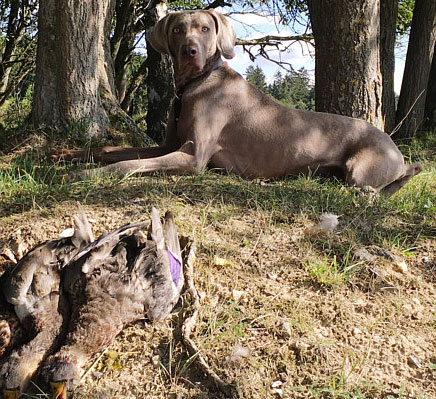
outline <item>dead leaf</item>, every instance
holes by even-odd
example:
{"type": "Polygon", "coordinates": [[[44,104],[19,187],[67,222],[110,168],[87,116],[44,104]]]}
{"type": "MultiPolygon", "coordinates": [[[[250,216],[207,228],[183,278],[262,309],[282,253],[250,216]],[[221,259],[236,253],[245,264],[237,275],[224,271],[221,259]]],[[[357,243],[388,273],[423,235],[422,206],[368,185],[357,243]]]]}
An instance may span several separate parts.
{"type": "Polygon", "coordinates": [[[233,262],[230,261],[226,259],[216,256],[214,258],[214,265],[218,267],[233,266],[233,262]]]}
{"type": "Polygon", "coordinates": [[[406,273],[408,270],[408,268],[406,263],[403,259],[402,261],[396,263],[395,265],[398,271],[400,271],[402,273],[406,273]]]}

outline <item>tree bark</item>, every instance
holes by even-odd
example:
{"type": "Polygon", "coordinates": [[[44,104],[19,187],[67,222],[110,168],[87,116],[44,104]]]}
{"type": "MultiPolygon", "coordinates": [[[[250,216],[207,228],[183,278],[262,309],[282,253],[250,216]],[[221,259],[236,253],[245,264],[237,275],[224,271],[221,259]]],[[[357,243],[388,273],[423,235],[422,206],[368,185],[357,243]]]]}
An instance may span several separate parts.
{"type": "Polygon", "coordinates": [[[58,106],[57,77],[57,38],[56,9],[56,0],[41,0],[39,3],[38,20],[38,33],[36,63],[36,71],[34,93],[32,107],[32,118],[35,125],[48,125],[57,127],[60,117],[60,111],[58,106]]]}
{"type": "Polygon", "coordinates": [[[396,116],[396,123],[400,126],[394,137],[397,138],[411,138],[421,126],[423,121],[426,96],[426,92],[436,39],[436,0],[416,0],[414,9],[405,66],[401,89],[396,116]]]}
{"type": "Polygon", "coordinates": [[[384,121],[384,130],[389,133],[395,128],[395,104],[394,81],[395,57],[394,52],[395,42],[396,22],[398,11],[398,0],[384,0],[380,2],[380,49],[381,55],[380,55],[383,91],[382,98],[382,113],[384,121]]]}
{"type": "Polygon", "coordinates": [[[84,2],[80,0],[65,0],[57,3],[57,9],[59,26],[58,35],[61,55],[58,59],[59,64],[58,71],[58,100],[63,122],[70,126],[78,123],[80,129],[86,128],[88,134],[92,136],[105,134],[109,121],[101,105],[99,91],[99,81],[100,63],[104,62],[99,46],[102,44],[100,38],[104,37],[104,22],[110,1],[94,1],[84,2]]]}
{"type": "Polygon", "coordinates": [[[433,54],[433,58],[429,76],[428,82],[426,99],[424,117],[426,118],[426,127],[431,128],[436,128],[436,42],[435,47],[433,54]]]}
{"type": "MultiPolygon", "coordinates": [[[[147,134],[158,143],[162,143],[165,134],[170,107],[174,97],[174,88],[172,63],[169,57],[156,52],[147,40],[147,57],[146,64],[148,71],[145,81],[147,88],[147,98],[148,102],[146,119],[147,129],[147,134]]],[[[154,0],[144,16],[145,24],[150,30],[157,22],[157,21],[165,15],[167,11],[167,1],[154,0]]]]}
{"type": "Polygon", "coordinates": [[[52,126],[59,130],[66,132],[74,139],[85,140],[92,138],[100,138],[113,143],[130,142],[135,145],[152,143],[149,139],[139,130],[129,116],[121,109],[115,94],[114,74],[109,39],[114,8],[114,0],[92,0],[85,2],[78,0],[41,0],[38,18],[39,36],[38,40],[35,90],[32,111],[33,122],[37,125],[43,124],[52,126]],[[122,132],[116,128],[123,125],[127,126],[127,132],[122,132]]]}
{"type": "Polygon", "coordinates": [[[380,62],[379,40],[380,26],[380,9],[378,0],[338,0],[333,2],[326,0],[309,0],[308,3],[311,23],[316,46],[315,55],[315,107],[317,111],[335,113],[365,119],[379,128],[383,128],[382,97],[382,80],[380,62]]]}

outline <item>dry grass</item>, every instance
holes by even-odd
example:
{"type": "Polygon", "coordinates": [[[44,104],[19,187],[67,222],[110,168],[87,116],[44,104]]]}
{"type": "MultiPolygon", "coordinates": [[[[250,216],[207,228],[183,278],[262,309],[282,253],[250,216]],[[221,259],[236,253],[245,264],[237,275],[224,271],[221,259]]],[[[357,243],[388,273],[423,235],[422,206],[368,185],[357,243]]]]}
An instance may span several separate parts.
{"type": "MultiPolygon", "coordinates": [[[[392,198],[386,198],[330,182],[307,178],[250,182],[231,176],[208,172],[200,176],[154,176],[119,181],[107,179],[86,183],[61,184],[62,165],[40,167],[32,161],[10,157],[2,162],[0,236],[3,243],[18,253],[44,239],[52,238],[70,225],[78,200],[93,220],[96,233],[113,229],[124,223],[147,219],[152,206],[173,211],[181,234],[192,236],[197,241],[196,283],[201,299],[200,319],[194,338],[202,354],[217,373],[234,387],[233,398],[436,398],[436,290],[436,173],[433,158],[424,158],[426,171],[392,198]],[[340,215],[338,228],[333,233],[319,236],[309,234],[307,228],[318,222],[323,211],[340,215]],[[397,264],[406,261],[407,271],[401,271],[397,264]]],[[[180,341],[180,326],[189,309],[189,300],[179,302],[171,320],[155,324],[141,321],[124,330],[90,372],[75,394],[76,398],[222,398],[201,374],[180,341]]]]}

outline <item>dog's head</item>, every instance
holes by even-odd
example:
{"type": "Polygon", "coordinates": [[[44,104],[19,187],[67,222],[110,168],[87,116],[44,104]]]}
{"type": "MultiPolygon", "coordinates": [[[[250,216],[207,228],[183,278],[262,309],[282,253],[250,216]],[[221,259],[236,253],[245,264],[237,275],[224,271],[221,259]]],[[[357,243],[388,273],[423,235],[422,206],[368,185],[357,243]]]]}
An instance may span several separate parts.
{"type": "Polygon", "coordinates": [[[202,10],[200,11],[181,11],[171,13],[159,21],[149,34],[147,39],[157,51],[171,56],[175,67],[176,80],[185,80],[198,75],[221,55],[228,59],[234,58],[235,32],[233,27],[225,16],[213,10],[202,10]]]}

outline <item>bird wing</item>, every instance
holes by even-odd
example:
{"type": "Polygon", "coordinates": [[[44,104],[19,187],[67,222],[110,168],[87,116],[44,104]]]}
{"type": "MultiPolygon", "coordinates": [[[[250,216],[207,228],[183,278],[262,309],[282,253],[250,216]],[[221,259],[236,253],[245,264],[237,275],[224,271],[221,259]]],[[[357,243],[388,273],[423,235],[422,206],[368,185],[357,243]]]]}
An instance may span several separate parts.
{"type": "Polygon", "coordinates": [[[152,222],[149,235],[150,239],[138,258],[137,266],[140,270],[139,274],[148,288],[146,292],[146,306],[148,309],[147,314],[151,320],[161,320],[168,316],[178,300],[183,286],[183,268],[179,241],[176,226],[172,214],[168,212],[165,217],[164,223],[162,224],[157,210],[153,207],[152,214],[152,222]]]}
{"type": "Polygon", "coordinates": [[[51,293],[59,290],[59,272],[70,259],[93,238],[91,228],[85,214],[74,217],[74,232],[72,236],[48,241],[39,244],[29,251],[5,277],[0,283],[7,301],[15,306],[15,310],[21,321],[27,314],[31,313],[36,302],[40,299],[51,293]]]}

